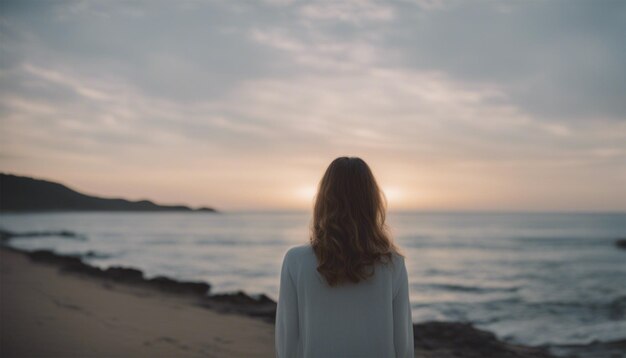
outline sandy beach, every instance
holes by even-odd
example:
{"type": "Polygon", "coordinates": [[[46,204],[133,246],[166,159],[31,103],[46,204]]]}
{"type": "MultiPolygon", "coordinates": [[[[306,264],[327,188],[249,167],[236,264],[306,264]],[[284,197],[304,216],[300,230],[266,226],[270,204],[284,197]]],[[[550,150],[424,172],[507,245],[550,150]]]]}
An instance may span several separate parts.
{"type": "Polygon", "coordinates": [[[55,265],[34,263],[24,254],[3,248],[0,251],[0,356],[5,357],[67,357],[71,356],[112,357],[274,357],[273,339],[274,331],[272,325],[260,320],[233,314],[225,314],[197,306],[194,297],[177,294],[168,294],[158,290],[119,283],[106,282],[96,279],[60,271],[55,265]]]}

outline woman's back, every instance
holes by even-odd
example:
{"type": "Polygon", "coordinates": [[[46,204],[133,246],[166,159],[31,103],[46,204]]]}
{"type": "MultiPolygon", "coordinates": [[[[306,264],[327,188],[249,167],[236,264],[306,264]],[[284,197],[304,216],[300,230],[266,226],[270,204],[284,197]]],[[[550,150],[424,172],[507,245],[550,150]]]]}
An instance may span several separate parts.
{"type": "Polygon", "coordinates": [[[282,267],[276,321],[276,350],[279,358],[346,358],[350,357],[369,358],[413,358],[413,335],[407,273],[403,257],[389,235],[385,221],[386,213],[386,201],[369,167],[362,159],[354,157],[340,157],[332,161],[320,181],[314,205],[311,226],[310,244],[292,248],[286,253],[282,267]]]}
{"type": "Polygon", "coordinates": [[[367,279],[356,283],[347,283],[331,287],[317,270],[318,264],[314,251],[310,245],[302,245],[290,249],[285,256],[281,274],[281,283],[276,321],[276,345],[278,357],[321,357],[325,358],[340,357],[413,357],[413,337],[407,275],[403,257],[394,253],[390,263],[379,263],[374,266],[374,275],[367,279]]]}

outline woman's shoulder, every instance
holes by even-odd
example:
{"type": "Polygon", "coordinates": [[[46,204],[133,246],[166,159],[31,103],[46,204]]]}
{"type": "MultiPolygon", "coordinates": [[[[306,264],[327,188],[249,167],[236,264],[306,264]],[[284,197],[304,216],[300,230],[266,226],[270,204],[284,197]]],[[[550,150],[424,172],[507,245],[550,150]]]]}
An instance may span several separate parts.
{"type": "Polygon", "coordinates": [[[311,245],[307,243],[308,244],[304,244],[290,247],[287,251],[285,255],[285,260],[298,260],[304,257],[309,257],[314,254],[311,245]]]}
{"type": "Polygon", "coordinates": [[[398,263],[402,265],[406,264],[405,263],[405,259],[404,255],[399,252],[395,251],[391,252],[391,259],[394,263],[398,263]]]}
{"type": "Polygon", "coordinates": [[[285,254],[284,259],[284,265],[295,275],[304,271],[313,271],[316,269],[317,265],[316,257],[312,247],[308,244],[303,244],[301,245],[293,246],[288,249],[285,254]]]}
{"type": "Polygon", "coordinates": [[[389,260],[387,261],[385,266],[389,267],[394,274],[394,276],[396,276],[401,272],[406,269],[405,262],[405,258],[401,253],[394,251],[393,251],[389,260]]]}

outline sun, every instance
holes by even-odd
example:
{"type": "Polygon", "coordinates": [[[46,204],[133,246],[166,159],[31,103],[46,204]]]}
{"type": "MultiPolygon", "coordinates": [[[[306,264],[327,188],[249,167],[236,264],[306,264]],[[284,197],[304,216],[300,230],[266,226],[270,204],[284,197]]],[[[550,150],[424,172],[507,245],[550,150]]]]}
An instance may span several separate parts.
{"type": "Polygon", "coordinates": [[[401,202],[404,196],[403,191],[399,187],[389,186],[383,186],[382,190],[386,198],[389,205],[396,205],[401,202]]]}
{"type": "Polygon", "coordinates": [[[295,194],[298,199],[309,202],[313,200],[315,196],[316,192],[316,187],[313,185],[306,185],[308,186],[303,186],[299,187],[295,190],[295,194]]]}

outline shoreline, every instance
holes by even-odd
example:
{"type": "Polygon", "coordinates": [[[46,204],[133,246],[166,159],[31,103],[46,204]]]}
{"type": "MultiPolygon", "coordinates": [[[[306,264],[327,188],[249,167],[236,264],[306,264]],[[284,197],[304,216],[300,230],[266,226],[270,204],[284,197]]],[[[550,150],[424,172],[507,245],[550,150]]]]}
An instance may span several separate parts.
{"type": "MultiPolygon", "coordinates": [[[[254,298],[242,291],[231,293],[210,294],[210,283],[200,282],[180,281],[161,276],[150,279],[144,278],[142,270],[126,267],[111,267],[104,270],[84,263],[81,257],[57,254],[49,250],[24,251],[5,245],[10,238],[20,236],[2,231],[0,238],[0,252],[4,258],[8,255],[21,256],[28,265],[45,267],[55,272],[60,279],[73,278],[98,284],[102,290],[107,290],[111,287],[124,287],[124,289],[139,290],[145,295],[160,297],[183,301],[187,309],[194,310],[199,309],[207,314],[220,315],[226,322],[237,318],[248,320],[244,323],[236,322],[249,327],[251,321],[263,326],[258,331],[266,336],[264,341],[254,343],[264,353],[257,356],[273,356],[273,326],[276,307],[276,303],[264,294],[254,298]]],[[[416,357],[435,358],[462,357],[526,357],[530,358],[553,357],[548,351],[548,347],[531,347],[507,343],[497,339],[493,333],[475,328],[470,323],[450,322],[426,322],[414,324],[416,357]]],[[[594,344],[558,348],[559,356],[576,356],[578,350],[588,356],[590,352],[598,353],[597,357],[613,356],[607,349],[614,353],[626,347],[624,341],[594,344]]],[[[155,315],[166,316],[170,314],[165,308],[159,313],[159,308],[155,308],[155,315]]],[[[6,342],[6,332],[12,329],[3,325],[2,342],[6,342]]],[[[5,295],[9,295],[7,287],[1,287],[5,295]]],[[[180,356],[194,356],[179,351],[180,356]]],[[[206,326],[216,325],[207,319],[206,326]]],[[[180,329],[172,324],[172,332],[180,329]]],[[[187,322],[179,322],[178,325],[187,326],[187,322]]],[[[4,317],[4,311],[8,307],[2,307],[4,317]]],[[[243,341],[236,344],[245,345],[243,341]]],[[[6,286],[3,278],[2,286],[6,286]]],[[[184,340],[184,334],[179,340],[184,340]]]]}
{"type": "Polygon", "coordinates": [[[78,256],[57,254],[50,250],[23,251],[9,246],[1,245],[0,250],[10,251],[28,257],[31,261],[55,266],[60,272],[72,274],[111,283],[123,284],[149,290],[153,290],[161,293],[193,298],[197,299],[195,304],[222,313],[235,313],[256,318],[269,323],[273,323],[276,303],[266,295],[262,294],[255,298],[248,295],[242,291],[231,293],[208,294],[212,285],[199,281],[182,281],[163,276],[159,276],[149,279],[145,278],[142,271],[133,267],[115,266],[103,269],[87,264],[78,256]]]}

